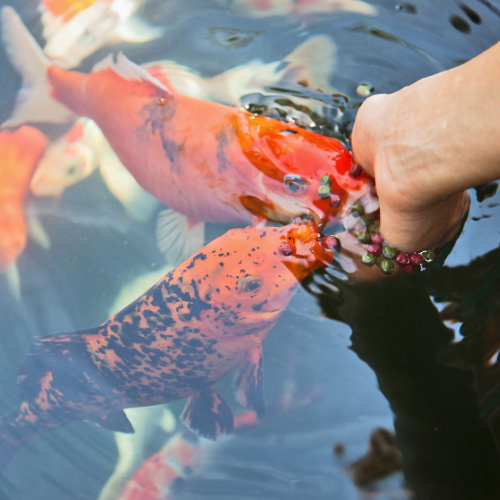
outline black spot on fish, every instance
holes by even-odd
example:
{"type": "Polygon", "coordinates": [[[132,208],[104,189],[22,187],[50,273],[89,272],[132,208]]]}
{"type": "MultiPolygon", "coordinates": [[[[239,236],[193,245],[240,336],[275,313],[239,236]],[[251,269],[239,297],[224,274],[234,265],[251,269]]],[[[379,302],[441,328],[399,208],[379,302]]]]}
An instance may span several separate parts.
{"type": "Polygon", "coordinates": [[[196,261],[199,260],[203,261],[206,260],[207,256],[207,255],[203,253],[199,253],[193,257],[189,265],[185,267],[187,268],[185,269],[190,269],[194,267],[196,261]]]}

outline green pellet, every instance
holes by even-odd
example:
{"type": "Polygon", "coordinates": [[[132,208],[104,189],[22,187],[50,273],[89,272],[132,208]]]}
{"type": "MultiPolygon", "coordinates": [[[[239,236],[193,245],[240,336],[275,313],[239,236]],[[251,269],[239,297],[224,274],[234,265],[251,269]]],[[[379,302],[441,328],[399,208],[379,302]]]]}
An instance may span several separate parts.
{"type": "Polygon", "coordinates": [[[430,263],[431,262],[435,260],[436,256],[436,255],[432,250],[428,250],[421,253],[421,254],[425,261],[430,263]]]}
{"type": "Polygon", "coordinates": [[[362,256],[361,261],[364,265],[368,266],[372,266],[375,264],[376,260],[375,256],[371,253],[367,253],[362,256]]]}
{"type": "Polygon", "coordinates": [[[390,260],[384,259],[378,259],[377,262],[378,267],[379,267],[384,274],[391,274],[394,270],[394,264],[390,260]]]}
{"type": "Polygon", "coordinates": [[[364,215],[364,210],[363,206],[359,203],[354,203],[351,208],[351,213],[355,216],[360,216],[364,215]]]}
{"type": "Polygon", "coordinates": [[[383,256],[384,256],[388,259],[393,259],[397,257],[398,251],[394,248],[390,246],[386,245],[387,246],[383,246],[382,251],[383,256]]]}
{"type": "Polygon", "coordinates": [[[374,223],[369,226],[369,232],[372,234],[381,232],[380,231],[380,227],[379,223],[374,223]]]}
{"type": "Polygon", "coordinates": [[[332,180],[330,176],[328,175],[324,175],[320,178],[320,182],[322,185],[326,185],[329,186],[332,184],[332,180]]]}
{"type": "Polygon", "coordinates": [[[325,199],[330,197],[331,195],[331,191],[330,186],[326,185],[321,185],[318,190],[318,194],[321,199],[325,199]]]}
{"type": "Polygon", "coordinates": [[[371,237],[369,233],[365,231],[363,231],[358,234],[358,240],[362,243],[367,244],[371,242],[371,237]]]}
{"type": "Polygon", "coordinates": [[[374,221],[373,216],[370,214],[365,214],[361,216],[361,220],[364,225],[369,228],[373,223],[374,221]]]}

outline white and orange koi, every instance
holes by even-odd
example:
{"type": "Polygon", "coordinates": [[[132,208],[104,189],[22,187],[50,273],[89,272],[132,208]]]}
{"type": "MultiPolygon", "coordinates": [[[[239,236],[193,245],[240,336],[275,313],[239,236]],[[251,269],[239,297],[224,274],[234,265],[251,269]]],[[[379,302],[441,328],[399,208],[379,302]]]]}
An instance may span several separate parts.
{"type": "Polygon", "coordinates": [[[129,42],[139,43],[152,40],[159,37],[164,32],[161,28],[149,26],[137,17],[137,12],[144,2],[143,0],[42,0],[40,7],[43,35],[46,41],[44,52],[46,56],[62,67],[69,68],[76,67],[87,57],[104,46],[112,43],[129,42]]]}

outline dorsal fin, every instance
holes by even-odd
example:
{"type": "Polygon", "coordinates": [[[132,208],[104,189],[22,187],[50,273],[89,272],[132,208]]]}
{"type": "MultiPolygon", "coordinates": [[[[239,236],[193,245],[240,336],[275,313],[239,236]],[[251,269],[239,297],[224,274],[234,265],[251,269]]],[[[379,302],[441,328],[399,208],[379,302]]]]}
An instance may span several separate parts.
{"type": "Polygon", "coordinates": [[[111,54],[99,62],[92,68],[92,72],[97,72],[110,69],[123,78],[127,80],[133,80],[146,81],[156,86],[169,93],[173,92],[161,82],[148,73],[145,69],[129,60],[122,52],[119,52],[115,61],[111,54]]]}

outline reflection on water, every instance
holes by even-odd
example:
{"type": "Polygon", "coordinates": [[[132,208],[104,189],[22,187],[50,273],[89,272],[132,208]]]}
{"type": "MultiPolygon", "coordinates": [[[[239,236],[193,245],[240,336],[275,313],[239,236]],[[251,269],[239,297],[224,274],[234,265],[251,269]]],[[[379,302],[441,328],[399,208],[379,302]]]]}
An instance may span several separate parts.
{"type": "MultiPolygon", "coordinates": [[[[359,284],[337,267],[327,267],[305,278],[304,287],[296,287],[308,272],[331,261],[333,243],[300,237],[309,225],[299,225],[293,240],[272,241],[271,234],[288,234],[285,229],[269,229],[265,243],[227,238],[234,223],[272,217],[270,202],[249,191],[237,220],[209,214],[208,183],[193,175],[181,186],[193,185],[185,213],[197,203],[206,223],[204,233],[190,232],[194,221],[173,225],[174,214],[158,215],[160,204],[138,188],[107,143],[110,134],[71,124],[40,125],[54,149],[45,153],[50,167],[60,163],[65,175],[58,178],[50,168],[38,174],[35,185],[46,185],[48,198],[33,190],[26,209],[28,241],[14,271],[0,276],[2,416],[28,400],[19,410],[29,432],[40,432],[28,422],[38,419],[54,429],[25,442],[8,466],[0,482],[0,497],[11,499],[212,498],[465,499],[499,499],[500,387],[497,358],[499,347],[499,195],[494,186],[478,188],[465,226],[443,267],[371,284],[359,284]],[[394,429],[403,471],[364,483],[353,478],[353,468],[371,447],[390,445],[394,429]],[[216,259],[203,257],[203,250],[171,273],[147,295],[144,290],[164,274],[165,259],[159,249],[185,235],[193,245],[179,246],[175,252],[192,254],[204,244],[218,245],[216,259]],[[191,389],[196,393],[183,418],[196,431],[212,435],[235,426],[233,432],[214,441],[198,438],[178,421],[191,389]],[[185,350],[166,328],[175,316],[192,334],[185,350]],[[168,401],[169,405],[109,416],[111,410],[168,401]],[[38,340],[49,333],[97,327],[99,335],[71,334],[38,340]],[[131,307],[107,322],[118,296],[131,307]],[[232,331],[231,341],[208,347],[207,339],[232,331]],[[238,372],[236,398],[228,372],[232,367],[238,372]],[[136,435],[112,432],[105,427],[125,430],[132,422],[136,435]],[[83,419],[98,420],[101,428],[90,422],[59,423],[83,419]],[[215,304],[223,286],[229,298],[215,304]],[[165,333],[166,339],[148,337],[153,331],[165,333]],[[15,381],[20,366],[21,375],[19,396],[15,381]],[[143,275],[148,284],[132,286],[143,275]]],[[[268,117],[279,120],[279,139],[267,135],[259,146],[267,155],[258,170],[286,182],[280,223],[293,220],[284,197],[304,188],[301,179],[271,169],[267,160],[287,158],[280,148],[297,137],[296,125],[347,143],[357,108],[369,93],[391,92],[420,78],[467,60],[496,42],[500,19],[494,3],[481,0],[429,2],[358,1],[150,1],[129,3],[130,20],[100,6],[86,31],[68,30],[79,51],[49,40],[52,20],[46,9],[43,20],[30,3],[12,3],[41,45],[64,66],[88,72],[96,62],[121,49],[134,63],[155,63],[155,76],[165,75],[179,93],[246,109],[265,122],[268,117]]],[[[20,79],[1,51],[0,120],[10,117],[20,79]]],[[[226,166],[229,132],[213,134],[205,127],[203,147],[190,149],[187,162],[209,147],[221,168],[226,166]]],[[[318,193],[336,194],[337,185],[319,177],[306,206],[316,213],[332,211],[318,193]]],[[[248,159],[257,141],[248,130],[240,138],[248,159]]],[[[194,131],[203,129],[199,112],[183,123],[194,131]]],[[[249,229],[240,233],[259,240],[265,229],[249,229]]],[[[18,420],[7,439],[23,439],[18,420]]],[[[171,152],[168,133],[162,129],[162,150],[171,152]]],[[[345,212],[336,211],[334,222],[344,222],[345,212]]],[[[150,119],[155,138],[160,123],[150,119]]],[[[156,198],[171,193],[173,181],[156,198]]],[[[269,185],[270,197],[276,196],[276,185],[269,185]]],[[[356,190],[354,179],[345,192],[356,190]]],[[[108,116],[111,127],[120,121],[108,116]]]]}

